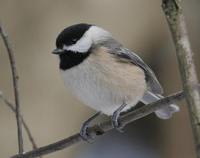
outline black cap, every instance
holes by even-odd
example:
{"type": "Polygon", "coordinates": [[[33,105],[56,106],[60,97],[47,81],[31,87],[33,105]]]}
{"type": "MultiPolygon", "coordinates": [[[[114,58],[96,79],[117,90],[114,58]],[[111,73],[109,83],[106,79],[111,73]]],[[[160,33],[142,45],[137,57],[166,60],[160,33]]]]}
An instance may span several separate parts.
{"type": "Polygon", "coordinates": [[[76,43],[83,35],[92,25],[83,23],[79,24],[76,24],[68,27],[63,30],[58,36],[56,40],[56,44],[57,48],[62,48],[63,46],[64,45],[69,46],[76,43]]]}

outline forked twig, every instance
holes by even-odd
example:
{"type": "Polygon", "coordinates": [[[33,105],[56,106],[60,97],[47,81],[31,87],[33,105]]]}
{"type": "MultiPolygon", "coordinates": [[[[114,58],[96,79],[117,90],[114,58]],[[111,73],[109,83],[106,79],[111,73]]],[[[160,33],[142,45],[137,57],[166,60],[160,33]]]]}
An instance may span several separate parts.
{"type": "MultiPolygon", "coordinates": [[[[22,115],[20,115],[22,122],[22,124],[25,130],[32,145],[33,150],[34,149],[37,149],[38,148],[36,143],[27,124],[24,119],[22,115]]],[[[4,96],[2,92],[0,90],[0,98],[5,104],[7,106],[15,113],[16,113],[16,110],[12,103],[5,97],[4,96]]],[[[41,156],[40,158],[42,158],[41,156]]]]}
{"type": "Polygon", "coordinates": [[[8,37],[4,31],[1,25],[0,26],[0,34],[6,47],[9,58],[12,74],[13,83],[14,93],[15,101],[16,111],[15,115],[16,114],[17,127],[18,143],[19,150],[19,154],[23,153],[23,142],[22,129],[22,125],[20,115],[20,105],[19,94],[18,77],[19,79],[16,67],[14,55],[13,51],[11,47],[11,45],[8,39],[8,37]]]}

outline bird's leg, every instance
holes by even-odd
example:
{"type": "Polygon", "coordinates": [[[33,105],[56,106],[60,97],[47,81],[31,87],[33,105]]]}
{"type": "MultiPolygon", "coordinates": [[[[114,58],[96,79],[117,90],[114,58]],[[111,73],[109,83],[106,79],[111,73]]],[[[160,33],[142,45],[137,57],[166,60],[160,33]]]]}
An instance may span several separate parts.
{"type": "Polygon", "coordinates": [[[111,119],[112,120],[112,124],[114,128],[118,130],[119,132],[123,132],[123,129],[122,131],[123,127],[120,123],[119,121],[119,117],[121,112],[126,106],[127,105],[124,101],[123,104],[115,111],[114,112],[111,119]]]}
{"type": "Polygon", "coordinates": [[[83,124],[80,131],[80,135],[82,138],[84,140],[90,143],[89,139],[90,140],[94,139],[93,138],[90,134],[89,136],[87,129],[88,129],[91,122],[102,113],[100,112],[98,112],[95,114],[83,123],[83,124]]]}

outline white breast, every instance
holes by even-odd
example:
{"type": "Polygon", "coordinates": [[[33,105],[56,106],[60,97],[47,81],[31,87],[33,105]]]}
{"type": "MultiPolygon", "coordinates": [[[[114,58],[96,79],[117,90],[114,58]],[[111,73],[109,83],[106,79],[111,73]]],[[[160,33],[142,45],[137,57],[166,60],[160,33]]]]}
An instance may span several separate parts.
{"type": "Polygon", "coordinates": [[[143,70],[136,66],[132,64],[116,62],[116,59],[110,54],[105,52],[105,50],[101,48],[97,53],[99,54],[93,53],[84,61],[79,65],[73,68],[69,69],[65,71],[61,71],[62,76],[63,76],[66,87],[85,104],[98,111],[102,111],[105,114],[110,115],[125,101],[128,105],[124,111],[135,105],[138,101],[142,98],[146,88],[145,78],[143,70]]]}

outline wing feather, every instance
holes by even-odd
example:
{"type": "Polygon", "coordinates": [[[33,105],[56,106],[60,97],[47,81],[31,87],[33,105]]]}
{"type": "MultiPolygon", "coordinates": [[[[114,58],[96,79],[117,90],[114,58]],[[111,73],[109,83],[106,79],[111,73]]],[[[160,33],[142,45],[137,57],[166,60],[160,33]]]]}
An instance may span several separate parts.
{"type": "Polygon", "coordinates": [[[130,62],[136,65],[137,65],[143,69],[145,73],[147,82],[148,82],[149,87],[152,92],[158,94],[162,94],[163,92],[162,86],[161,86],[154,73],[148,65],[146,64],[145,63],[140,57],[131,51],[125,48],[123,48],[121,47],[118,52],[117,55],[122,58],[126,58],[126,59],[130,60],[130,62]]]}
{"type": "Polygon", "coordinates": [[[103,46],[107,48],[109,53],[116,55],[122,59],[124,59],[136,65],[137,65],[144,70],[146,78],[148,85],[149,90],[154,93],[158,94],[162,94],[163,92],[162,86],[160,84],[154,73],[148,65],[137,55],[133,52],[126,48],[125,48],[120,44],[116,41],[114,40],[112,41],[111,39],[110,43],[106,42],[107,43],[101,43],[102,45],[100,46],[103,46]]]}

